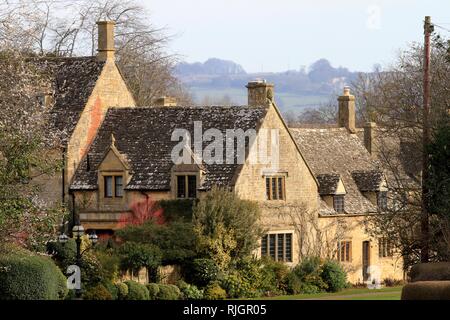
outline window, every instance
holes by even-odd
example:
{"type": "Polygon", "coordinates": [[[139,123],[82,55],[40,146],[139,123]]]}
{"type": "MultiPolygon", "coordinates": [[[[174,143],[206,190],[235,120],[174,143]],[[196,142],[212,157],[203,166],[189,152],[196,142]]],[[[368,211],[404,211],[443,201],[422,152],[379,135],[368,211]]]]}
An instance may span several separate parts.
{"type": "Polygon", "coordinates": [[[104,179],[104,187],[105,197],[111,198],[112,196],[113,198],[113,183],[112,185],[113,180],[113,176],[105,176],[104,179]]]}
{"type": "Polygon", "coordinates": [[[339,243],[338,241],[338,246],[337,250],[338,256],[338,261],[345,262],[350,262],[352,258],[352,242],[350,241],[340,241],[339,243]]]}
{"type": "Polygon", "coordinates": [[[382,238],[380,238],[378,242],[379,253],[379,257],[381,258],[386,257],[392,257],[393,255],[393,249],[391,243],[388,239],[382,238]]]}
{"type": "Polygon", "coordinates": [[[197,186],[196,176],[194,175],[178,175],[176,180],[177,186],[177,198],[196,198],[197,186]]]}
{"type": "Polygon", "coordinates": [[[115,197],[122,197],[123,195],[123,180],[122,176],[115,176],[115,197]]]}
{"type": "Polygon", "coordinates": [[[266,177],[266,196],[268,200],[285,200],[285,177],[266,177]]]}
{"type": "Polygon", "coordinates": [[[344,195],[335,195],[333,198],[333,205],[336,212],[343,213],[344,211],[344,195]]]}
{"type": "Polygon", "coordinates": [[[387,192],[385,191],[381,191],[377,193],[377,202],[378,210],[381,211],[386,211],[387,209],[387,192]]]}
{"type": "Polygon", "coordinates": [[[280,233],[276,234],[269,234],[262,237],[261,244],[261,256],[269,256],[273,259],[277,261],[292,262],[292,233],[280,233]]]}
{"type": "Polygon", "coordinates": [[[123,177],[121,176],[104,176],[104,196],[107,198],[111,198],[115,197],[119,198],[123,196],[123,177]]]}

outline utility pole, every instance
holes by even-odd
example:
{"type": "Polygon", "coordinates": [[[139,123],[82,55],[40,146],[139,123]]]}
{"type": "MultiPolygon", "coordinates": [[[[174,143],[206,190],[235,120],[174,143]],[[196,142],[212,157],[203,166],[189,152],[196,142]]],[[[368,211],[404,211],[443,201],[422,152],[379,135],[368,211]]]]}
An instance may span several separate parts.
{"type": "Polygon", "coordinates": [[[430,58],[431,54],[430,41],[430,36],[433,31],[433,27],[430,16],[426,16],[424,23],[424,64],[423,71],[424,69],[423,80],[423,149],[422,172],[422,200],[421,223],[421,262],[425,263],[429,262],[429,192],[428,188],[429,178],[429,158],[428,153],[426,150],[431,140],[430,135],[430,125],[429,121],[430,113],[430,58]]]}

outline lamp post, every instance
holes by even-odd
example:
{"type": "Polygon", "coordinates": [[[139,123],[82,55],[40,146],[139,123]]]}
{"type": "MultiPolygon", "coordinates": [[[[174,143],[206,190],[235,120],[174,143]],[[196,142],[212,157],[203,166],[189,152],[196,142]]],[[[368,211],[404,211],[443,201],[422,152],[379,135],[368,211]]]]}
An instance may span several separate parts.
{"type": "MultiPolygon", "coordinates": [[[[82,236],[84,235],[84,229],[81,224],[77,223],[72,229],[72,235],[75,240],[76,244],[76,260],[75,264],[81,269],[81,260],[83,253],[87,251],[91,247],[87,247],[85,250],[81,251],[82,236]]],[[[69,237],[63,232],[58,238],[59,242],[64,245],[68,241],[69,237]]],[[[93,232],[89,235],[89,239],[93,246],[98,242],[98,236],[93,232]]],[[[76,294],[76,299],[81,299],[82,293],[81,287],[74,290],[76,294]]]]}

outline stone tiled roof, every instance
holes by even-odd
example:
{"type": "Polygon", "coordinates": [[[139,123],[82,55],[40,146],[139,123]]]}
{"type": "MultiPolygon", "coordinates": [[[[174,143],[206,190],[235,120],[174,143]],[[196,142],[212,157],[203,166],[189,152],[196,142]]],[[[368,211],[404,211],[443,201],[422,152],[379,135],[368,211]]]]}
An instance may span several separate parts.
{"type": "Polygon", "coordinates": [[[319,185],[319,194],[322,195],[330,195],[335,194],[340,180],[340,175],[335,173],[330,173],[332,174],[320,174],[316,175],[319,185]]]}
{"type": "MultiPolygon", "coordinates": [[[[338,177],[341,179],[347,192],[345,196],[345,214],[365,214],[377,211],[375,206],[363,195],[354,178],[353,172],[381,172],[381,167],[379,163],[373,160],[360,139],[355,134],[351,134],[344,128],[311,129],[303,128],[290,128],[292,134],[298,146],[320,184],[322,177],[327,177],[326,189],[326,193],[331,192],[338,177]]],[[[321,214],[330,214],[330,210],[321,210],[321,214]]],[[[333,210],[333,214],[338,214],[333,210]]],[[[377,179],[378,175],[374,175],[377,179]]]]}
{"type": "Polygon", "coordinates": [[[33,58],[28,61],[35,65],[38,71],[43,73],[48,82],[48,89],[52,95],[54,104],[51,113],[51,117],[50,130],[56,130],[63,133],[63,141],[70,137],[78,121],[82,111],[88,99],[91,94],[103,68],[104,62],[96,60],[96,57],[74,57],[70,58],[62,57],[56,57],[54,58],[33,58]]]}
{"type": "MultiPolygon", "coordinates": [[[[114,134],[117,149],[128,161],[132,178],[126,188],[134,190],[170,190],[171,170],[174,164],[171,159],[171,151],[178,141],[171,141],[171,136],[174,129],[185,129],[189,131],[193,140],[194,121],[202,121],[203,131],[212,128],[220,129],[224,137],[224,151],[225,149],[225,134],[227,129],[235,129],[239,128],[245,131],[249,129],[257,129],[268,109],[243,106],[228,107],[211,106],[207,107],[149,107],[127,108],[112,108],[108,110],[104,121],[88,153],[89,157],[89,166],[91,170],[87,170],[86,158],[80,163],[71,186],[72,190],[97,189],[97,176],[96,169],[110,146],[111,140],[111,134],[114,134]]],[[[233,178],[242,165],[235,164],[204,164],[205,178],[201,189],[208,189],[214,184],[226,186],[233,184],[233,178]]],[[[204,145],[210,144],[205,141],[204,145]]]]}
{"type": "MultiPolygon", "coordinates": [[[[377,127],[376,129],[376,143],[377,149],[376,158],[382,163],[385,170],[384,171],[389,188],[396,189],[410,188],[414,189],[420,187],[421,175],[421,163],[420,152],[416,152],[411,144],[401,140],[401,135],[398,131],[377,127]]],[[[357,134],[361,141],[364,141],[364,129],[358,129],[357,134]]]]}
{"type": "Polygon", "coordinates": [[[380,190],[383,181],[384,175],[381,171],[376,170],[372,170],[366,171],[358,170],[352,172],[352,176],[360,191],[365,192],[374,192],[380,190]]]}

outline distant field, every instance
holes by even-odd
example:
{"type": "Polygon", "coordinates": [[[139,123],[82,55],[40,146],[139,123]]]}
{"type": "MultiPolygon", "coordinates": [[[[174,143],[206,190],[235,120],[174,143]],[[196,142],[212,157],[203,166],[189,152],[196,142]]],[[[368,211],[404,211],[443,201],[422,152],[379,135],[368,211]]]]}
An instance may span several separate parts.
{"type": "MultiPolygon", "coordinates": [[[[304,95],[291,93],[277,92],[275,90],[275,98],[278,105],[282,112],[293,111],[291,112],[299,113],[306,108],[312,108],[320,106],[320,105],[328,102],[330,98],[329,96],[310,95],[304,95]]],[[[191,87],[190,90],[194,98],[196,103],[202,103],[209,99],[210,103],[222,100],[227,95],[234,104],[242,105],[247,104],[247,92],[246,88],[239,89],[233,88],[214,89],[201,87],[191,87]]]]}

